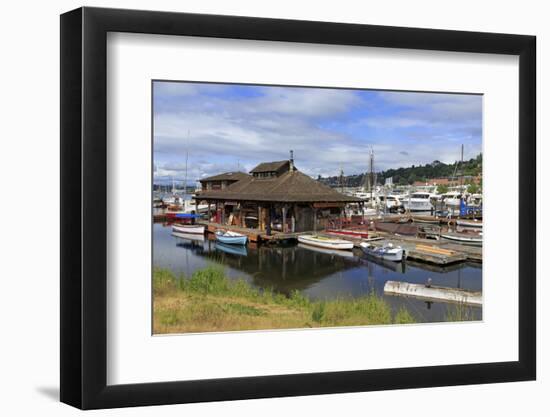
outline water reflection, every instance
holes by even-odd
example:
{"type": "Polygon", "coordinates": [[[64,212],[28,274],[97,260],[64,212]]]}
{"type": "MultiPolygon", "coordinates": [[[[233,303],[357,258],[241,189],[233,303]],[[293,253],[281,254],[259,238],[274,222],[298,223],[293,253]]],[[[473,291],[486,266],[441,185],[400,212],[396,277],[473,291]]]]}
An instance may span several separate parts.
{"type": "MultiPolygon", "coordinates": [[[[204,267],[213,262],[224,265],[228,277],[244,279],[254,286],[260,288],[271,288],[275,291],[287,295],[296,289],[314,300],[355,297],[362,296],[373,291],[386,299],[394,309],[404,306],[421,321],[439,321],[444,319],[452,304],[428,302],[412,298],[384,295],[383,288],[387,280],[425,283],[430,277],[433,285],[438,285],[479,291],[482,287],[482,274],[481,265],[464,263],[444,267],[432,266],[411,261],[398,263],[365,257],[358,249],[351,252],[329,251],[302,245],[256,245],[252,243],[242,247],[222,244],[197,235],[171,234],[171,227],[164,227],[160,224],[154,224],[154,265],[171,269],[175,272],[190,275],[196,270],[204,267]]],[[[481,308],[473,308],[475,318],[481,318],[481,308]]]]}

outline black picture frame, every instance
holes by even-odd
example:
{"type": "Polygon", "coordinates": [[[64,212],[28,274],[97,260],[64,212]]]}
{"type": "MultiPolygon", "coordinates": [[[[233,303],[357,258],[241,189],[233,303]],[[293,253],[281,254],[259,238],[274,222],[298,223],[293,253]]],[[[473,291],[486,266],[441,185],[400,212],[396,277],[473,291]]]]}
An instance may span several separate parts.
{"type": "Polygon", "coordinates": [[[61,214],[61,401],[79,408],[88,409],[275,397],[532,380],[536,378],[536,196],[536,38],[532,36],[288,20],[163,12],[92,8],[84,7],[61,15],[61,214]],[[506,362],[282,375],[107,386],[107,303],[106,265],[107,251],[107,122],[106,99],[107,90],[106,51],[108,32],[120,32],[328,44],[517,55],[519,63],[519,361],[506,362]]]}

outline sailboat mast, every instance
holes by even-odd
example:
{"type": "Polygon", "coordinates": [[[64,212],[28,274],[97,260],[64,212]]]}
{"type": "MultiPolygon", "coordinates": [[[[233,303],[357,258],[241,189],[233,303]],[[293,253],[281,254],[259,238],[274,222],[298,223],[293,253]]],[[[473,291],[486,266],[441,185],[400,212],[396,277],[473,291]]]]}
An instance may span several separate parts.
{"type": "Polygon", "coordinates": [[[373,203],[373,199],[372,201],[373,196],[374,180],[374,155],[372,147],[370,152],[369,171],[369,180],[370,190],[371,204],[373,203]]]}
{"type": "Polygon", "coordinates": [[[187,143],[186,150],[186,155],[185,170],[184,189],[184,195],[188,194],[187,193],[187,184],[188,176],[187,178],[188,172],[188,164],[189,148],[188,150],[189,142],[189,129],[188,131],[187,143]]]}
{"type": "Polygon", "coordinates": [[[460,175],[460,191],[462,194],[463,182],[463,158],[464,150],[464,146],[462,143],[461,148],[461,152],[460,175]]]}

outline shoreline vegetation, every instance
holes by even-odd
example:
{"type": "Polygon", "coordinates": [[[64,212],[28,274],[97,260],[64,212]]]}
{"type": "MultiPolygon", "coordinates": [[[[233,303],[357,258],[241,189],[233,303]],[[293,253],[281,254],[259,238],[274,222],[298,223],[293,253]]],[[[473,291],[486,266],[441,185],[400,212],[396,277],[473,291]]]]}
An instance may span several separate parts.
{"type": "MultiPolygon", "coordinates": [[[[225,274],[223,267],[213,264],[193,273],[190,277],[178,276],[166,269],[155,268],[153,272],[153,334],[236,331],[241,330],[260,330],[375,325],[390,324],[407,324],[417,322],[407,309],[403,307],[394,312],[386,301],[374,293],[355,299],[339,299],[327,301],[311,301],[297,291],[288,296],[275,293],[269,289],[260,290],[252,287],[245,280],[231,280],[225,274]]],[[[453,321],[468,320],[467,314],[458,309],[447,317],[453,321]]]]}

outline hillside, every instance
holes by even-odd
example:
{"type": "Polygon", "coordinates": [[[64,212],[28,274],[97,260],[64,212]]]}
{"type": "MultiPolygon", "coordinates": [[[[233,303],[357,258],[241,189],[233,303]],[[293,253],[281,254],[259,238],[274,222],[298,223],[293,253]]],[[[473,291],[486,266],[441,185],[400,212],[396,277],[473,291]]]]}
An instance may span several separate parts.
{"type": "MultiPolygon", "coordinates": [[[[383,184],[386,178],[393,177],[393,183],[399,185],[405,185],[412,184],[416,181],[425,181],[434,178],[451,178],[455,172],[455,163],[450,164],[446,164],[436,160],[428,164],[394,169],[390,169],[376,173],[378,184],[383,184]]],[[[482,172],[482,153],[478,156],[462,163],[462,165],[458,167],[456,175],[475,176],[482,172]]],[[[366,183],[366,174],[344,176],[344,185],[348,187],[360,187],[366,183]]],[[[318,181],[333,187],[340,186],[340,179],[337,175],[330,177],[318,177],[318,181]]]]}

